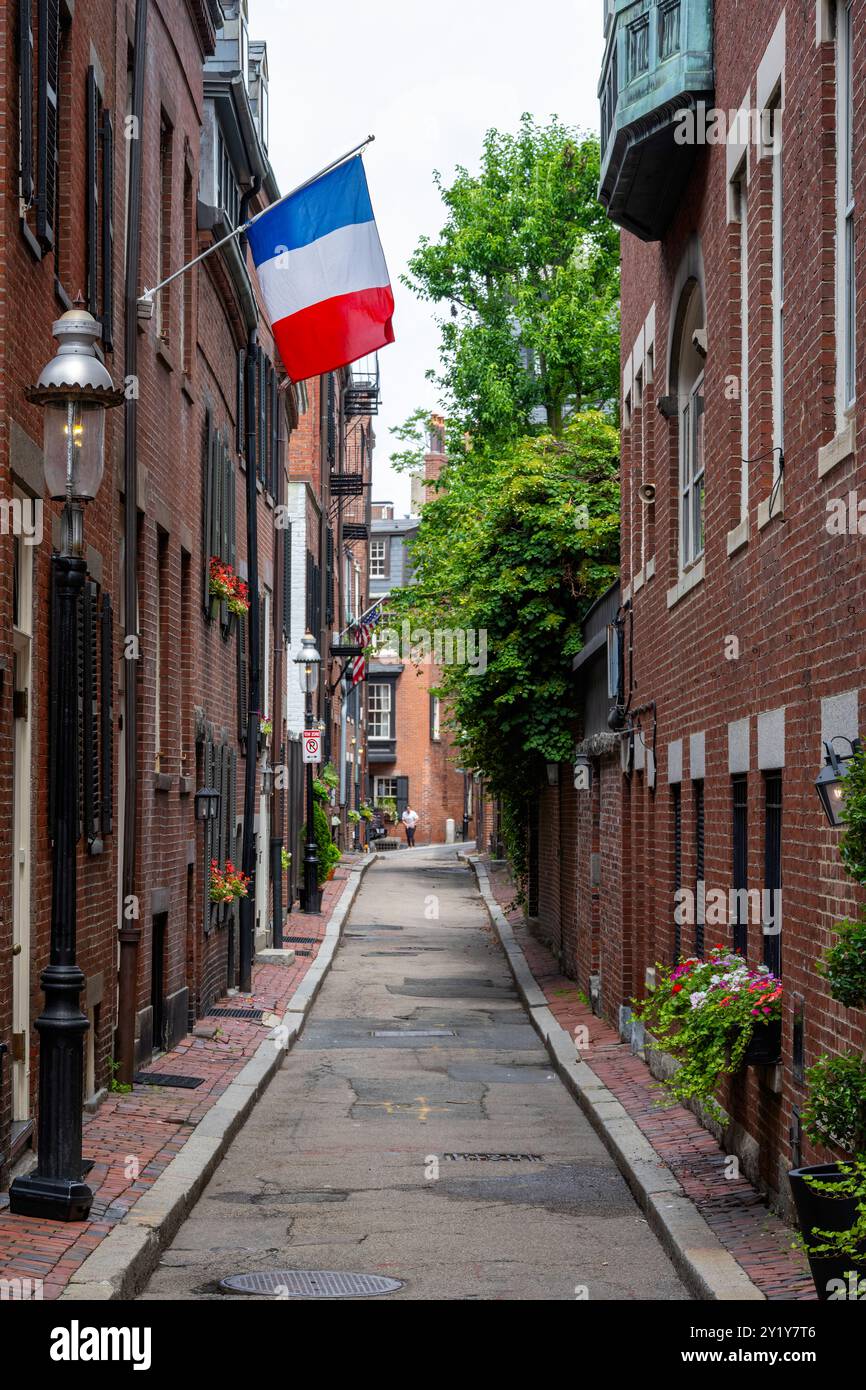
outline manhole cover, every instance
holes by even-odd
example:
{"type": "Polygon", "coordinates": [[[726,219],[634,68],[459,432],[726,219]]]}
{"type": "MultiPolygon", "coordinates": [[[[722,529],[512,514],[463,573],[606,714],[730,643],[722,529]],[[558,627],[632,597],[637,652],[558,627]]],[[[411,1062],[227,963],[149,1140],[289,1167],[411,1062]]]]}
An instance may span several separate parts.
{"type": "Polygon", "coordinates": [[[452,1030],[378,1030],[371,1033],[372,1037],[383,1038],[399,1037],[422,1038],[453,1037],[457,1034],[452,1030]]]}
{"type": "Polygon", "coordinates": [[[317,1298],[366,1297],[394,1292],[403,1287],[403,1282],[377,1275],[332,1271],[292,1270],[268,1270],[231,1276],[221,1281],[219,1287],[223,1293],[262,1294],[283,1298],[317,1298]]]}

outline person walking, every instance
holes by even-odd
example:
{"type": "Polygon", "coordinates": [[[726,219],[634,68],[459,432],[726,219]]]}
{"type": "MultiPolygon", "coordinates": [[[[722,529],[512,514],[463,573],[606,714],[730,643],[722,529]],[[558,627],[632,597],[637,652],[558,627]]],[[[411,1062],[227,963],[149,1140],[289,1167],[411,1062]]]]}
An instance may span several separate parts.
{"type": "Polygon", "coordinates": [[[402,815],[402,821],[404,825],[406,833],[408,847],[414,847],[415,843],[415,831],[419,819],[418,815],[408,804],[402,815]]]}

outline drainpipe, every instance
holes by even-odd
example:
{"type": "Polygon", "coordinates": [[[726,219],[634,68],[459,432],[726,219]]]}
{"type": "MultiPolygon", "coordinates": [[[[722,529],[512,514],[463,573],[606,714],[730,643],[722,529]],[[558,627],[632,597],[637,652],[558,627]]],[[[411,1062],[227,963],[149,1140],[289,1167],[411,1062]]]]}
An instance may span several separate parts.
{"type": "MultiPolygon", "coordinates": [[[[247,896],[240,899],[239,924],[239,986],[242,993],[251,993],[254,933],[256,861],[255,812],[257,786],[260,695],[260,624],[258,568],[257,506],[257,439],[256,388],[258,332],[254,327],[248,334],[245,377],[247,578],[250,606],[247,626],[249,638],[247,744],[245,773],[242,851],[242,870],[251,880],[247,896]]],[[[240,221],[246,221],[248,205],[260,188],[260,180],[257,174],[241,200],[240,221]]],[[[247,239],[244,235],[239,240],[246,254],[247,239]]]]}
{"type": "MultiPolygon", "coordinates": [[[[138,777],[138,737],[137,670],[132,660],[125,663],[123,707],[125,786],[121,920],[119,924],[119,967],[116,1042],[119,1081],[130,1086],[133,1080],[139,949],[142,931],[139,914],[127,919],[127,905],[135,895],[137,846],[138,777]]],[[[124,369],[127,379],[137,375],[138,300],[142,172],[142,142],[148,0],[137,0],[135,13],[132,111],[140,138],[130,141],[126,263],[125,270],[125,325],[124,369]]],[[[138,508],[137,499],[137,393],[128,394],[124,404],[124,606],[127,635],[137,631],[138,508]]]]}

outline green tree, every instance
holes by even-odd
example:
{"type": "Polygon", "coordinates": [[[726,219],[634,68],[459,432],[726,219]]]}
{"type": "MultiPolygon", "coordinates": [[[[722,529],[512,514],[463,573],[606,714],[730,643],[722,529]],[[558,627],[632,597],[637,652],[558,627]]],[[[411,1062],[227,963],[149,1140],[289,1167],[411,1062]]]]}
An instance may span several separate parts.
{"type": "Polygon", "coordinates": [[[415,583],[390,595],[390,614],[428,630],[461,629],[473,634],[475,658],[484,652],[485,660],[444,667],[440,689],[452,728],[459,732],[462,765],[482,769],[494,790],[506,800],[515,830],[510,849],[520,871],[517,827],[521,824],[520,806],[537,787],[546,763],[571,757],[576,713],[571,660],[581,647],[581,618],[587,607],[613,582],[617,573],[619,519],[618,434],[600,412],[584,412],[567,421],[559,437],[549,434],[520,438],[497,459],[471,454],[446,468],[441,492],[427,504],[412,553],[415,583]]]}
{"type": "Polygon", "coordinates": [[[448,308],[441,322],[441,371],[436,378],[452,425],[447,444],[452,455],[461,451],[465,433],[476,451],[495,451],[539,427],[539,407],[544,407],[545,428],[558,435],[569,412],[595,407],[615,414],[619,371],[619,235],[597,200],[600,159],[598,140],[561,124],[555,117],[542,127],[525,114],[516,135],[490,131],[484,141],[480,171],[473,175],[461,166],[447,188],[439,174],[434,175],[448,214],[438,240],[421,239],[404,280],[421,298],[448,308]]]}

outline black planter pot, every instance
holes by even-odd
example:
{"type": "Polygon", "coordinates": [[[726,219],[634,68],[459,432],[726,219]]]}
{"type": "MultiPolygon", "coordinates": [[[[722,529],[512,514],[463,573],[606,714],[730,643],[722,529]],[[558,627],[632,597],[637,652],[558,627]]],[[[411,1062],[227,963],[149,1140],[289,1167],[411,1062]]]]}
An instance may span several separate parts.
{"type": "Polygon", "coordinates": [[[782,1024],[780,1020],[766,1024],[758,1024],[754,1030],[743,1060],[743,1065],[754,1066],[774,1066],[781,1060],[782,1042],[782,1024]]]}
{"type": "MultiPolygon", "coordinates": [[[[802,1234],[808,1247],[822,1238],[814,1233],[821,1231],[840,1232],[850,1229],[857,1219],[857,1203],[853,1197],[834,1197],[830,1194],[814,1190],[807,1179],[816,1178],[827,1183],[841,1183],[844,1179],[838,1164],[831,1163],[806,1167],[790,1171],[788,1176],[802,1234]]],[[[848,1276],[853,1271],[859,1279],[866,1278],[866,1246],[859,1256],[813,1256],[807,1253],[814,1283],[819,1300],[828,1301],[834,1292],[848,1288],[848,1276]]]]}

